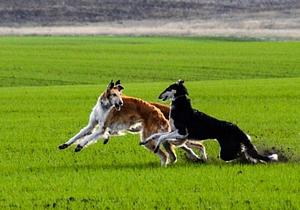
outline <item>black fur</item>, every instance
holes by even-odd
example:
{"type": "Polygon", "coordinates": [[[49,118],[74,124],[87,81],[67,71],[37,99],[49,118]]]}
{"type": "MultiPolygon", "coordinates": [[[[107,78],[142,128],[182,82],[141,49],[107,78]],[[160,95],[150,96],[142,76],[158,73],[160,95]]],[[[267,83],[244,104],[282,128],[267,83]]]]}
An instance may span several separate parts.
{"type": "Polygon", "coordinates": [[[257,160],[267,161],[266,162],[271,160],[269,157],[260,155],[250,141],[247,135],[236,125],[232,123],[216,119],[204,113],[199,111],[192,108],[191,104],[190,99],[187,98],[187,89],[184,87],[183,82],[178,82],[169,86],[159,97],[161,100],[163,94],[167,91],[174,90],[176,91],[174,99],[171,105],[170,117],[172,118],[174,123],[174,127],[178,130],[180,135],[188,135],[186,139],[194,140],[217,139],[221,148],[220,153],[220,158],[225,161],[228,161],[236,159],[240,157],[250,157],[257,160]],[[242,148],[246,148],[243,150],[242,148]]]}
{"type": "Polygon", "coordinates": [[[124,88],[121,84],[120,80],[117,80],[115,84],[115,85],[118,89],[120,91],[124,89],[124,88]]]}

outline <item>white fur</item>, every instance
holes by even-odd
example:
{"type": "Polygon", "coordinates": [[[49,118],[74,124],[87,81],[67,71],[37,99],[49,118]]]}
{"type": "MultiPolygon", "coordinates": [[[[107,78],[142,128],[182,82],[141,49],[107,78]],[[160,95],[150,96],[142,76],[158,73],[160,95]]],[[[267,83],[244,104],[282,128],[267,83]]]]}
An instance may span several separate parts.
{"type": "Polygon", "coordinates": [[[169,116],[169,122],[171,130],[175,130],[176,128],[174,124],[174,120],[170,117],[172,116],[169,116]]]}
{"type": "Polygon", "coordinates": [[[141,132],[143,128],[143,127],[142,123],[139,122],[131,126],[130,127],[128,130],[128,132],[133,133],[141,132]]]}
{"type": "MultiPolygon", "coordinates": [[[[72,144],[81,138],[84,137],[84,138],[79,144],[80,146],[84,146],[90,142],[97,139],[102,135],[104,134],[104,129],[103,127],[106,119],[110,111],[113,107],[112,107],[108,109],[104,109],[102,108],[100,99],[99,99],[96,104],[93,108],[89,118],[89,122],[87,126],[80,130],[80,132],[78,133],[64,144],[70,145],[72,144]],[[91,133],[90,136],[86,134],[91,133]],[[95,126],[98,125],[97,127],[95,126]]],[[[103,104],[106,101],[102,101],[103,104]]]]}
{"type": "Polygon", "coordinates": [[[278,161],[278,155],[276,154],[271,154],[273,155],[269,155],[268,158],[272,161],[278,161]]]}
{"type": "Polygon", "coordinates": [[[201,154],[204,161],[208,161],[206,160],[208,159],[205,147],[204,146],[199,149],[201,154]]]}
{"type": "Polygon", "coordinates": [[[177,91],[172,89],[171,91],[167,91],[162,94],[161,96],[163,100],[173,99],[176,92],[177,91]]]}
{"type": "Polygon", "coordinates": [[[178,130],[174,130],[174,131],[162,133],[158,133],[154,134],[147,138],[145,142],[143,143],[145,144],[149,141],[153,139],[157,139],[156,147],[165,142],[165,141],[169,141],[171,143],[173,141],[178,141],[178,139],[186,139],[188,135],[183,135],[179,134],[178,130]]]}
{"type": "Polygon", "coordinates": [[[186,151],[188,153],[186,153],[189,159],[194,160],[192,161],[197,161],[202,159],[195,153],[194,152],[194,151],[185,144],[181,145],[180,147],[186,151]]]}

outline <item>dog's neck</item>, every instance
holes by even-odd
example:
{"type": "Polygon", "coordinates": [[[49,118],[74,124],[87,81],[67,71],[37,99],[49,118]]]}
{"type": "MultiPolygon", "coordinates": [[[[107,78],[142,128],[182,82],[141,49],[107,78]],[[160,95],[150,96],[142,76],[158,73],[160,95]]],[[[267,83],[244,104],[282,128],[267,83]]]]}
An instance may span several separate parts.
{"type": "Polygon", "coordinates": [[[183,97],[186,98],[187,98],[186,95],[179,95],[181,96],[177,96],[172,99],[172,101],[174,101],[178,99],[183,97]]]}
{"type": "Polygon", "coordinates": [[[101,99],[99,105],[100,107],[104,112],[107,111],[112,108],[111,104],[108,102],[106,102],[102,100],[101,99]]]}
{"type": "Polygon", "coordinates": [[[186,95],[182,95],[175,97],[172,101],[171,105],[173,106],[171,107],[175,107],[175,106],[180,109],[184,107],[186,109],[187,107],[191,107],[190,99],[188,99],[186,95]]]}

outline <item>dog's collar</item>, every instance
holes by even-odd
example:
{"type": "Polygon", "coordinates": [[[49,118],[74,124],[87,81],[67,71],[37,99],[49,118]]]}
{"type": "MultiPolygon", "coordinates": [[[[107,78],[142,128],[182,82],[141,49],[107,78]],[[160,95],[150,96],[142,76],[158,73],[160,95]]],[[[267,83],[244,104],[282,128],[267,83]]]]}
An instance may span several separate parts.
{"type": "Polygon", "coordinates": [[[186,97],[186,95],[179,95],[181,96],[174,97],[173,101],[177,100],[177,99],[182,97],[186,97]]]}

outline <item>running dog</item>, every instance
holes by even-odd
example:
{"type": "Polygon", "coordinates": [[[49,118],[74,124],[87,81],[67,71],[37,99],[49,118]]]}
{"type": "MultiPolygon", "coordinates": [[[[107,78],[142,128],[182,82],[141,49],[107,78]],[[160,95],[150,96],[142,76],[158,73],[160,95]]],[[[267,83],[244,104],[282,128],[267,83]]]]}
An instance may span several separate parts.
{"type": "Polygon", "coordinates": [[[95,140],[99,138],[105,131],[105,126],[106,119],[112,109],[115,107],[116,110],[120,110],[123,105],[123,101],[121,95],[121,91],[123,88],[119,82],[115,85],[112,80],[108,85],[106,90],[102,93],[98,99],[96,104],[93,108],[89,118],[89,122],[87,126],[80,130],[80,132],[63,144],[59,145],[59,149],[64,149],[68,147],[75,142],[82,138],[84,139],[76,146],[75,152],[79,152],[82,148],[90,142],[95,140]]]}
{"type": "MultiPolygon", "coordinates": [[[[124,103],[121,111],[112,110],[107,118],[107,131],[104,137],[104,144],[107,144],[111,135],[116,136],[122,135],[124,132],[128,131],[132,133],[136,133],[141,132],[141,143],[151,132],[151,134],[155,133],[155,129],[151,129],[150,133],[148,132],[150,126],[156,125],[160,125],[164,127],[167,132],[166,123],[168,122],[170,107],[163,104],[152,102],[146,102],[140,99],[126,96],[122,96],[124,103]],[[154,119],[151,117],[159,115],[158,119],[154,119]],[[149,125],[146,124],[146,119],[150,120],[149,125]],[[164,118],[161,116],[160,112],[163,114],[164,118]],[[143,115],[140,110],[144,111],[143,115]]],[[[188,140],[185,142],[178,141],[180,142],[173,141],[171,145],[166,141],[163,145],[167,152],[169,156],[171,163],[175,163],[177,161],[177,157],[175,152],[174,147],[175,146],[179,147],[185,151],[187,158],[193,161],[200,162],[204,162],[207,160],[207,156],[205,146],[199,142],[188,140]],[[191,148],[194,148],[200,151],[201,158],[195,154],[191,148]]],[[[153,150],[151,146],[151,148],[148,147],[148,149],[153,150]]],[[[169,123],[168,126],[169,129],[169,123]]]]}
{"type": "MultiPolygon", "coordinates": [[[[59,146],[59,149],[64,149],[81,138],[84,138],[77,146],[75,150],[77,152],[81,151],[84,146],[96,140],[101,137],[103,137],[107,143],[110,135],[118,135],[129,130],[140,131],[141,141],[143,141],[154,133],[161,132],[167,132],[169,129],[169,123],[162,112],[156,107],[140,99],[126,96],[121,96],[123,87],[121,86],[120,81],[117,81],[115,87],[112,81],[109,85],[107,89],[99,98],[90,116],[89,124],[76,135],[65,143],[59,146]],[[141,126],[135,130],[136,125],[141,126]]],[[[172,144],[176,144],[186,151],[189,157],[194,160],[203,160],[197,156],[190,147],[194,147],[200,150],[205,161],[206,159],[205,147],[201,144],[194,142],[187,141],[187,143],[177,142],[173,141],[172,144]]],[[[173,146],[167,142],[163,144],[168,154],[159,148],[156,151],[161,160],[161,165],[166,165],[169,161],[168,157],[170,157],[172,162],[176,162],[176,155],[173,146]]],[[[153,151],[155,147],[155,141],[150,141],[144,146],[153,151]]],[[[165,112],[170,110],[166,106],[162,105],[160,106],[165,112]]]]}
{"type": "Polygon", "coordinates": [[[172,100],[171,105],[170,117],[169,119],[171,127],[171,131],[169,132],[154,134],[141,144],[147,144],[149,140],[157,139],[156,148],[154,149],[154,153],[162,142],[168,141],[171,142],[175,140],[184,142],[187,139],[198,140],[215,139],[219,142],[220,148],[220,158],[225,161],[230,161],[235,159],[242,158],[252,163],[276,161],[279,159],[276,153],[268,156],[260,155],[251,141],[250,137],[245,133],[236,125],[232,123],[216,119],[199,111],[192,108],[190,100],[188,97],[188,92],[185,86],[183,85],[184,81],[180,80],[166,88],[159,96],[159,99],[165,100],[170,99],[172,100]]]}

